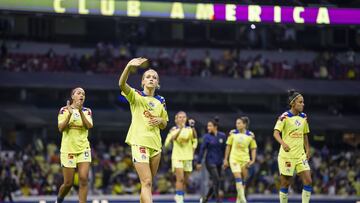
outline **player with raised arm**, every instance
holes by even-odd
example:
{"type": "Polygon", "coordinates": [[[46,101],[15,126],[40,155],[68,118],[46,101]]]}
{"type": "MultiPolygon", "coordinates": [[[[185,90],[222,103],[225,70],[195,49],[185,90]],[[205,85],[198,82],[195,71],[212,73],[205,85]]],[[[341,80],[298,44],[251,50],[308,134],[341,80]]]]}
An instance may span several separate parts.
{"type": "Polygon", "coordinates": [[[141,188],[140,203],[152,203],[152,182],[157,172],[159,166],[161,155],[161,140],[160,131],[166,128],[168,120],[168,116],[165,103],[165,99],[161,96],[155,94],[155,90],[159,88],[159,77],[157,72],[152,69],[145,71],[142,77],[141,84],[143,91],[136,90],[127,84],[127,80],[130,72],[140,66],[148,60],[144,58],[134,58],[128,62],[119,79],[119,86],[122,93],[129,102],[132,118],[131,122],[125,142],[131,146],[132,158],[133,162],[141,183],[141,188]]]}

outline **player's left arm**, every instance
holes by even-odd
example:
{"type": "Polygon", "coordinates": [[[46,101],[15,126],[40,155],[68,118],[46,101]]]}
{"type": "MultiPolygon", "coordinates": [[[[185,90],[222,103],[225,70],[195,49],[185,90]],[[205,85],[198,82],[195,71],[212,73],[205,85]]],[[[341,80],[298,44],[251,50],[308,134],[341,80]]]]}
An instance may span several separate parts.
{"type": "Polygon", "coordinates": [[[93,128],[92,113],[90,109],[88,107],[85,112],[85,114],[82,108],[80,110],[79,108],[80,115],[83,123],[86,128],[89,129],[93,128]],[[88,115],[85,115],[86,114],[88,115]]]}
{"type": "Polygon", "coordinates": [[[310,151],[310,146],[308,137],[308,133],[307,133],[305,134],[304,135],[304,146],[306,154],[307,159],[309,160],[311,156],[310,151]]]}
{"type": "Polygon", "coordinates": [[[305,124],[303,133],[304,141],[304,146],[306,154],[307,159],[309,160],[311,156],[310,151],[310,146],[308,137],[310,132],[308,120],[307,115],[305,118],[305,124]]]}
{"type": "Polygon", "coordinates": [[[168,118],[168,114],[166,108],[165,99],[162,103],[163,107],[161,111],[160,116],[154,116],[150,117],[149,122],[150,125],[152,126],[156,126],[160,128],[162,130],[164,130],[166,127],[169,119],[168,118]]]}
{"type": "Polygon", "coordinates": [[[255,163],[257,154],[257,144],[255,138],[255,134],[253,133],[251,133],[252,139],[250,143],[250,147],[249,145],[251,152],[251,157],[250,161],[247,165],[247,167],[249,167],[255,163]]]}
{"type": "Polygon", "coordinates": [[[192,144],[194,154],[195,152],[195,151],[198,145],[197,132],[195,127],[195,123],[196,123],[194,119],[189,119],[189,124],[191,128],[192,132],[192,144]]]}

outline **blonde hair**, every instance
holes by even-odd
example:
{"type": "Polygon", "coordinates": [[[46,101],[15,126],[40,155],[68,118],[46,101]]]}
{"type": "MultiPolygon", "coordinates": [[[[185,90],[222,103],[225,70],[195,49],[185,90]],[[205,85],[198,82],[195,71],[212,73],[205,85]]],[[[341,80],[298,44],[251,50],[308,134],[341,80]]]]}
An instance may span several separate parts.
{"type": "Polygon", "coordinates": [[[156,89],[160,89],[160,82],[159,75],[156,70],[150,68],[150,69],[147,70],[143,73],[141,83],[141,87],[144,88],[144,84],[143,86],[142,81],[144,80],[145,74],[146,73],[150,71],[152,71],[156,73],[158,78],[158,83],[156,87],[156,89]]]}

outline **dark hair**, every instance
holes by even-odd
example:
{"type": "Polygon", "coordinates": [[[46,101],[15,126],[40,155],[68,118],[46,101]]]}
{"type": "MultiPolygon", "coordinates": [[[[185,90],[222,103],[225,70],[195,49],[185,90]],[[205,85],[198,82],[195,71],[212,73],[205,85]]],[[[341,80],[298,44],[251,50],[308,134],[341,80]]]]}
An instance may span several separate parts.
{"type": "Polygon", "coordinates": [[[300,95],[301,95],[300,93],[293,89],[289,90],[288,91],[288,104],[291,105],[291,104],[294,100],[294,99],[300,95]]]}
{"type": "Polygon", "coordinates": [[[212,123],[215,127],[219,127],[219,117],[215,116],[214,119],[208,121],[209,124],[209,122],[212,123]]]}
{"type": "Polygon", "coordinates": [[[70,104],[74,103],[73,102],[72,96],[75,94],[76,89],[80,88],[83,89],[82,87],[75,87],[77,88],[73,88],[71,92],[69,102],[70,100],[70,104]]]}
{"type": "Polygon", "coordinates": [[[246,129],[249,129],[250,121],[250,120],[247,116],[244,116],[237,118],[237,121],[239,119],[246,125],[246,129]]]}

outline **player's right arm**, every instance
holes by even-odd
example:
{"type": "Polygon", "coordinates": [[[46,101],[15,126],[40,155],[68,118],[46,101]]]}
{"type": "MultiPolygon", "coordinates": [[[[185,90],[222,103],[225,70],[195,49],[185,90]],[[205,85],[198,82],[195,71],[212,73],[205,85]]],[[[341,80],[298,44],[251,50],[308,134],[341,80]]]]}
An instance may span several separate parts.
{"type": "Polygon", "coordinates": [[[286,151],[284,152],[288,152],[290,151],[290,147],[284,142],[280,134],[283,130],[284,129],[285,121],[287,118],[287,112],[285,112],[279,117],[275,125],[274,130],[273,136],[276,140],[283,148],[286,151]]]}
{"type": "Polygon", "coordinates": [[[127,84],[127,80],[129,76],[131,69],[133,69],[137,67],[142,65],[148,59],[144,58],[141,58],[135,58],[129,61],[122,73],[119,79],[119,86],[122,92],[124,92],[125,95],[128,95],[131,89],[131,87],[127,84]]]}
{"type": "Polygon", "coordinates": [[[276,140],[283,148],[286,152],[289,152],[290,151],[290,147],[282,140],[280,133],[280,131],[275,129],[274,132],[274,134],[273,135],[276,140]]]}
{"type": "Polygon", "coordinates": [[[229,166],[229,156],[231,152],[231,148],[233,143],[233,131],[230,131],[229,136],[226,143],[227,144],[226,147],[224,157],[223,163],[223,167],[226,168],[229,166]]]}
{"type": "Polygon", "coordinates": [[[70,105],[70,101],[68,99],[67,104],[67,106],[66,107],[62,107],[59,112],[58,117],[58,126],[59,132],[63,132],[63,131],[67,126],[70,120],[71,116],[73,112],[73,111],[70,105]]]}
{"type": "Polygon", "coordinates": [[[176,139],[180,132],[180,130],[177,130],[175,126],[171,128],[169,132],[165,141],[165,145],[164,143],[165,148],[169,147],[170,143],[176,139]]]}

